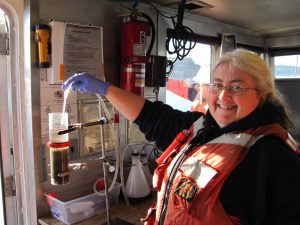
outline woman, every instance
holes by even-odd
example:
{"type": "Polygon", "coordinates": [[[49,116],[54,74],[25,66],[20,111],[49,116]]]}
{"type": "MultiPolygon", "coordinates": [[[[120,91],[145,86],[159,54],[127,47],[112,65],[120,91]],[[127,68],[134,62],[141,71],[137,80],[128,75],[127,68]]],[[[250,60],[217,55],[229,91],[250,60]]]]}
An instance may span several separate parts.
{"type": "Polygon", "coordinates": [[[236,50],[226,54],[215,67],[210,84],[207,85],[209,109],[205,115],[199,112],[182,112],[160,102],[153,103],[94,78],[84,73],[75,75],[63,84],[64,89],[71,84],[72,90],[86,91],[106,95],[107,99],[127,118],[137,123],[148,140],[155,141],[158,147],[166,150],[158,160],[159,165],[154,173],[154,186],[158,189],[157,203],[148,213],[146,224],[178,224],[233,225],[231,224],[256,225],[274,224],[283,225],[300,224],[300,196],[298,192],[300,185],[300,161],[297,147],[288,137],[287,129],[292,126],[285,109],[275,92],[274,82],[270,71],[262,59],[256,54],[243,50],[236,50]]]}

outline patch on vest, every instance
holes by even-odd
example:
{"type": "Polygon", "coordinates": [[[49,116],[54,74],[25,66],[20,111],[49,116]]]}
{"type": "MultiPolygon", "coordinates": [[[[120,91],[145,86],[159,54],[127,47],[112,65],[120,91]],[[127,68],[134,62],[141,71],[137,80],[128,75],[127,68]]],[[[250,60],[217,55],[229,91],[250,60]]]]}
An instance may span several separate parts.
{"type": "Polygon", "coordinates": [[[178,186],[175,191],[175,194],[189,202],[193,202],[192,201],[195,197],[198,191],[198,187],[190,181],[189,181],[185,179],[181,179],[181,180],[178,185],[178,186]]]}

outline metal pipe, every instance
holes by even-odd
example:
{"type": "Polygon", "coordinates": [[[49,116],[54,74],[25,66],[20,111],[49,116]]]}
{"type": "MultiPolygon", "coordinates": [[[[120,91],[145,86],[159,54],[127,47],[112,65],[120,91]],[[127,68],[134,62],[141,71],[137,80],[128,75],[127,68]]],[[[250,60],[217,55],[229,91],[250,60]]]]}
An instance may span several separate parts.
{"type": "Polygon", "coordinates": [[[75,163],[69,164],[68,169],[69,170],[58,174],[59,178],[60,177],[66,176],[73,172],[77,170],[83,170],[87,168],[89,166],[96,164],[100,162],[107,162],[108,164],[108,160],[112,158],[113,157],[103,157],[96,159],[92,161],[81,163],[75,163]]]}
{"type": "MultiPolygon", "coordinates": [[[[111,219],[110,214],[109,197],[107,177],[107,167],[109,166],[107,160],[103,160],[103,171],[104,183],[105,189],[104,187],[105,195],[106,209],[107,221],[107,225],[111,225],[110,224],[111,219]]],[[[104,136],[104,130],[102,126],[100,127],[101,133],[101,142],[102,158],[106,158],[105,153],[104,136]]],[[[101,121],[101,118],[106,120],[104,121],[105,120],[102,120],[103,124],[102,122],[103,125],[105,121],[107,123],[107,119],[103,117],[101,117],[100,119],[99,122],[101,121]]],[[[99,100],[99,109],[101,109],[101,103],[99,100]]],[[[100,116],[102,116],[102,111],[103,110],[99,110],[100,114],[100,116]]]]}
{"type": "Polygon", "coordinates": [[[107,118],[103,117],[102,116],[99,120],[85,123],[75,123],[68,126],[68,129],[59,131],[58,134],[58,135],[62,135],[79,129],[84,129],[82,128],[98,125],[102,125],[107,124],[113,122],[111,119],[110,122],[107,118]]]}

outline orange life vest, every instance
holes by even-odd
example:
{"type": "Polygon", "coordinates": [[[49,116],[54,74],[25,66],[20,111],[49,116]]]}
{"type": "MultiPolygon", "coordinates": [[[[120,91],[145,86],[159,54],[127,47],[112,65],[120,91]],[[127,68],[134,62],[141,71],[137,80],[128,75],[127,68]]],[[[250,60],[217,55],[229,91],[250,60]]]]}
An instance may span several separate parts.
{"type": "Polygon", "coordinates": [[[157,160],[159,164],[154,174],[153,180],[153,184],[157,191],[157,202],[153,207],[149,209],[147,217],[144,221],[147,225],[157,224],[172,225],[180,225],[184,224],[195,225],[233,225],[240,224],[238,218],[235,218],[228,214],[223,208],[219,198],[219,193],[225,181],[238,164],[244,159],[252,145],[260,138],[267,135],[271,135],[279,137],[286,141],[292,149],[299,153],[297,146],[284,129],[279,124],[271,124],[254,129],[250,129],[243,132],[238,132],[226,133],[207,143],[194,149],[188,153],[181,163],[178,162],[182,156],[192,138],[186,135],[187,140],[183,143],[178,144],[178,140],[173,142],[173,146],[157,160]],[[172,179],[169,193],[166,191],[169,179],[172,179]],[[173,173],[175,178],[170,177],[173,173]],[[171,172],[175,170],[175,173],[171,172]]]}

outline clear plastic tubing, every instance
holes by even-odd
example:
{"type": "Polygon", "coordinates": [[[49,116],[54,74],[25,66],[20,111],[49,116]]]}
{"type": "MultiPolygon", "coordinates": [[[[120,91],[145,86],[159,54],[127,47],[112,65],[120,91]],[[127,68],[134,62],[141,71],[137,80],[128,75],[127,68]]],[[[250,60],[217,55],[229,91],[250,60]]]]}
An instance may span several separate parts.
{"type": "Polygon", "coordinates": [[[62,113],[64,113],[65,112],[67,99],[71,88],[71,84],[64,92],[64,99],[62,113]]]}

